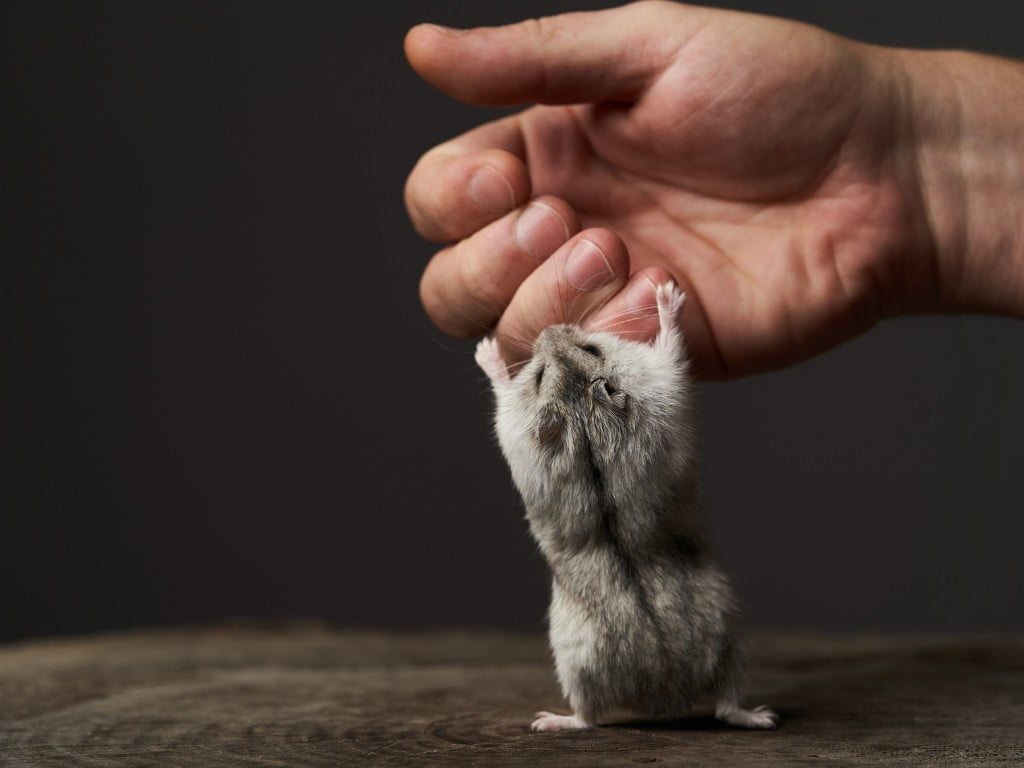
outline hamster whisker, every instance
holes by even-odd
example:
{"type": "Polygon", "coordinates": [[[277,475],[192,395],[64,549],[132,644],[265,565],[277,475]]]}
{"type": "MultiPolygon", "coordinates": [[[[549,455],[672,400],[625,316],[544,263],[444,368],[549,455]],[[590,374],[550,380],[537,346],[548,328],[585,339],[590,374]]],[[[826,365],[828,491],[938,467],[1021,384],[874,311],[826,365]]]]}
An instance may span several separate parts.
{"type": "Polygon", "coordinates": [[[547,296],[549,302],[550,316],[560,323],[568,323],[567,294],[564,283],[560,280],[555,282],[555,288],[557,295],[557,301],[553,301],[550,292],[547,296]]]}
{"type": "Polygon", "coordinates": [[[516,349],[528,354],[532,351],[533,345],[533,341],[525,337],[494,329],[491,334],[493,338],[497,339],[516,349]]]}
{"type": "Polygon", "coordinates": [[[657,309],[656,305],[638,307],[620,312],[600,321],[592,326],[592,330],[610,330],[637,320],[653,317],[657,309]]]}
{"type": "Polygon", "coordinates": [[[479,331],[482,335],[486,335],[492,331],[492,327],[481,322],[464,311],[460,310],[457,312],[461,318],[467,322],[467,324],[479,331]]]}

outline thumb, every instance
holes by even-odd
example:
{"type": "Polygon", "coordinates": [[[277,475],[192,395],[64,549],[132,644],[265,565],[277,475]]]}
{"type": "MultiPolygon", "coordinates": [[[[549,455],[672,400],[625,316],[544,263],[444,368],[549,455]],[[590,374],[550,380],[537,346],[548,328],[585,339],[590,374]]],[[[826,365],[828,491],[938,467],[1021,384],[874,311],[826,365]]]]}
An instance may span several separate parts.
{"type": "Polygon", "coordinates": [[[435,87],[462,101],[489,106],[507,106],[531,102],[561,104],[608,100],[632,101],[668,65],[677,46],[671,44],[687,33],[685,27],[693,27],[700,10],[657,1],[637,3],[604,11],[573,13],[534,19],[506,26],[457,30],[425,24],[412,28],[405,38],[405,54],[416,72],[435,87]]]}

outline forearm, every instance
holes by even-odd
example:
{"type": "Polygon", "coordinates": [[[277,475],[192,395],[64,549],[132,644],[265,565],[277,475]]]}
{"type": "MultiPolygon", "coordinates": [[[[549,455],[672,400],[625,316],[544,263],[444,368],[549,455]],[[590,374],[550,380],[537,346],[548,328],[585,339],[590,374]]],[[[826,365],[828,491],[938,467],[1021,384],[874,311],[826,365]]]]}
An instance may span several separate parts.
{"type": "Polygon", "coordinates": [[[921,307],[949,311],[976,311],[1005,313],[1024,317],[1024,63],[959,51],[893,51],[905,77],[904,97],[908,113],[906,124],[916,156],[916,169],[926,227],[932,240],[934,307],[922,300],[921,307]]]}

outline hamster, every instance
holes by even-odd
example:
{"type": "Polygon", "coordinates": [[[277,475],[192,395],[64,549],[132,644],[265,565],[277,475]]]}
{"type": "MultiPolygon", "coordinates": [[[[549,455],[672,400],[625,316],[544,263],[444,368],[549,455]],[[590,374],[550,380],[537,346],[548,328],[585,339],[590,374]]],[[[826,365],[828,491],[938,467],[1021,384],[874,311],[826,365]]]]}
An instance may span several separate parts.
{"type": "Polygon", "coordinates": [[[512,377],[492,337],[478,344],[475,360],[489,377],[496,399],[496,434],[525,506],[530,529],[550,567],[553,579],[548,635],[560,685],[573,710],[570,716],[538,711],[532,724],[533,731],[588,729],[609,712],[626,711],[657,719],[685,715],[698,695],[717,696],[716,717],[735,727],[774,728],[778,716],[766,706],[747,711],[739,705],[743,658],[736,636],[737,611],[729,582],[710,557],[702,519],[688,362],[678,320],[686,296],[671,282],[655,288],[660,330],[652,344],[631,342],[607,332],[588,332],[571,324],[547,327],[535,341],[532,359],[512,377]]]}

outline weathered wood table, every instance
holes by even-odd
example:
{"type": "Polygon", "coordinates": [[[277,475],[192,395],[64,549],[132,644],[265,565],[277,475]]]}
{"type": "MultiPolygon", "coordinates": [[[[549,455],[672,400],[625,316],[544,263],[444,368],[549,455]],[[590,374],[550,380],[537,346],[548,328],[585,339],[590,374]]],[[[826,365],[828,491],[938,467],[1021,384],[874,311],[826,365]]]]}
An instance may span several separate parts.
{"type": "Polygon", "coordinates": [[[785,718],[779,731],[749,732],[721,728],[705,709],[684,720],[658,723],[626,721],[585,733],[531,734],[527,726],[535,709],[563,709],[542,636],[487,632],[384,633],[340,631],[306,624],[273,626],[233,625],[201,630],[149,631],[28,642],[0,647],[0,766],[299,766],[439,764],[595,766],[646,763],[695,766],[877,765],[892,766],[1024,765],[1024,636],[875,636],[833,637],[805,634],[755,634],[749,639],[753,658],[749,702],[772,704],[785,718]]]}

